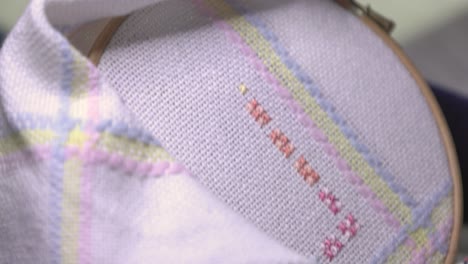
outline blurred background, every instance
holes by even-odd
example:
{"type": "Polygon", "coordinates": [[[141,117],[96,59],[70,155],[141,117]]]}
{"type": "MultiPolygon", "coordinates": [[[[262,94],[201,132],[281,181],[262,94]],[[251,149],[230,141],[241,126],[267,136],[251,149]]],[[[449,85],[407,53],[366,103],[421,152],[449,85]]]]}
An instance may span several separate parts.
{"type": "MultiPolygon", "coordinates": [[[[391,0],[359,0],[363,4],[370,4],[373,9],[395,21],[397,26],[392,35],[401,45],[431,85],[436,96],[446,117],[453,135],[459,157],[463,178],[468,180],[468,102],[466,98],[468,98],[468,0],[391,0]]],[[[0,0],[0,41],[14,25],[29,1],[25,0],[0,0]]],[[[464,228],[460,243],[460,258],[468,255],[468,229],[464,228]]],[[[465,188],[465,204],[468,204],[468,188],[465,188]]],[[[465,208],[465,223],[468,219],[467,215],[468,210],[465,208]]],[[[464,186],[468,186],[468,182],[465,182],[464,186]]]]}

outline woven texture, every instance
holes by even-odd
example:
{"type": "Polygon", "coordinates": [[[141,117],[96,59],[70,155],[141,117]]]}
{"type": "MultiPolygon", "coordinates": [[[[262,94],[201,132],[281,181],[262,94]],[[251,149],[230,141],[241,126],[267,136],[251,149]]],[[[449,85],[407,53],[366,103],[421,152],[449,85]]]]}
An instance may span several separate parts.
{"type": "Polygon", "coordinates": [[[328,235],[335,235],[345,246],[332,256],[334,261],[354,263],[415,262],[445,254],[451,227],[451,206],[440,201],[451,198],[451,181],[443,146],[438,136],[438,129],[416,84],[404,67],[382,41],[354,17],[329,1],[244,1],[172,1],[161,3],[131,15],[116,33],[99,66],[141,123],[152,131],[171,154],[186,165],[202,183],[257,226],[287,246],[307,256],[315,255],[322,261],[328,261],[330,256],[324,253],[323,245],[328,235]],[[320,176],[319,182],[311,187],[307,185],[292,164],[302,155],[320,176]],[[269,132],[278,128],[296,148],[288,159],[270,142],[269,132]],[[244,107],[252,97],[258,102],[272,120],[263,127],[259,126],[244,107]],[[360,226],[355,236],[348,240],[338,226],[350,212],[360,226]],[[343,209],[333,209],[318,197],[323,187],[330,191],[343,209]],[[248,89],[243,95],[238,88],[242,85],[248,89]]]}
{"type": "Polygon", "coordinates": [[[146,0],[130,1],[50,1],[34,0],[5,43],[0,58],[0,175],[0,263],[315,263],[431,263],[441,263],[447,253],[453,222],[452,184],[445,152],[429,109],[415,82],[391,51],[371,32],[354,17],[330,1],[274,1],[176,0],[157,2],[146,0]],[[103,17],[126,14],[133,12],[116,33],[97,68],[71,46],[62,35],[82,23],[103,17]]]}

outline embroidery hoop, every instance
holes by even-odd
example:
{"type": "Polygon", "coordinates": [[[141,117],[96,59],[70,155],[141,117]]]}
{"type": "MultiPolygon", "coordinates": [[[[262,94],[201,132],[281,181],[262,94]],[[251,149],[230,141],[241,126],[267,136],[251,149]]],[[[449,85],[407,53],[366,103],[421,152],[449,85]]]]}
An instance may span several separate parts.
{"type": "MultiPolygon", "coordinates": [[[[369,8],[366,9],[352,1],[339,1],[344,7],[352,12],[384,42],[394,53],[405,67],[417,84],[430,109],[438,127],[439,134],[444,146],[453,183],[453,209],[454,213],[453,217],[454,221],[449,247],[445,261],[446,264],[454,263],[456,258],[458,243],[462,225],[463,208],[462,189],[461,179],[457,157],[450,132],[441,110],[433,94],[417,69],[401,48],[388,34],[393,29],[393,23],[373,11],[369,8]]],[[[69,35],[68,39],[85,54],[87,54],[93,64],[98,65],[100,60],[112,38],[117,31],[128,16],[123,16],[102,20],[89,24],[80,27],[69,35]]]]}

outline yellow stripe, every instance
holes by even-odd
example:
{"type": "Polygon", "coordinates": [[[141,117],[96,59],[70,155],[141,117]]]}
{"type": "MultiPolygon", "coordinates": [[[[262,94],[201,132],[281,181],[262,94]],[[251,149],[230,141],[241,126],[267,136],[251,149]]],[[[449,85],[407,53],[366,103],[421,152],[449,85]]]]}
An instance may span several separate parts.
{"type": "Polygon", "coordinates": [[[401,222],[408,223],[411,221],[411,213],[409,208],[403,204],[398,196],[388,188],[387,184],[380,178],[359,153],[355,150],[351,144],[342,133],[339,128],[328,116],[308,93],[303,85],[294,75],[282,62],[273,49],[268,41],[262,37],[260,33],[233,9],[224,2],[215,0],[207,0],[208,3],[217,10],[223,18],[227,19],[227,21],[256,52],[259,57],[263,60],[269,70],[279,78],[283,86],[289,89],[293,96],[304,108],[309,116],[317,125],[328,136],[330,141],[338,150],[344,159],[348,161],[353,170],[359,174],[365,183],[375,192],[378,197],[401,222]]]}
{"type": "MultiPolygon", "coordinates": [[[[61,238],[62,246],[61,250],[62,258],[62,263],[73,264],[78,262],[78,242],[79,236],[80,204],[80,181],[82,169],[82,161],[77,157],[73,157],[65,161],[64,166],[62,202],[61,233],[61,238]]],[[[73,62],[73,77],[71,85],[70,103],[68,115],[73,116],[73,112],[86,113],[77,109],[77,103],[85,101],[83,94],[86,90],[87,76],[87,71],[83,72],[83,69],[86,69],[84,61],[76,50],[72,50],[73,62]]],[[[87,138],[87,134],[82,131],[79,127],[76,127],[69,132],[65,146],[73,146],[82,147],[87,138]]]]}
{"type": "Polygon", "coordinates": [[[433,210],[431,217],[432,223],[437,226],[441,224],[448,219],[447,218],[447,217],[453,215],[453,192],[451,192],[447,197],[443,198],[443,199],[439,205],[433,210]]]}
{"type": "Polygon", "coordinates": [[[87,133],[86,133],[82,130],[80,128],[76,127],[76,128],[69,132],[68,143],[67,141],[66,145],[73,146],[81,146],[87,141],[89,137],[87,133]]]}
{"type": "Polygon", "coordinates": [[[155,162],[162,160],[172,160],[172,159],[165,149],[161,147],[150,145],[146,145],[139,141],[131,139],[114,136],[105,131],[100,138],[99,147],[109,152],[115,153],[119,153],[126,156],[130,156],[136,160],[141,161],[155,162]]]}
{"type": "Polygon", "coordinates": [[[416,243],[418,250],[419,250],[428,243],[428,236],[431,231],[433,231],[433,228],[419,228],[412,233],[410,234],[413,239],[416,243]]]}
{"type": "Polygon", "coordinates": [[[80,177],[82,169],[81,162],[78,158],[71,158],[65,162],[64,169],[63,186],[62,209],[62,217],[61,236],[62,246],[61,251],[63,263],[70,264],[77,263],[78,257],[78,249],[79,221],[80,197],[80,177]]]}
{"type": "MultiPolygon", "coordinates": [[[[138,161],[142,161],[155,162],[163,160],[169,161],[173,160],[164,148],[151,145],[146,145],[139,141],[118,136],[115,136],[107,132],[104,132],[99,139],[99,148],[111,153],[119,153],[125,156],[131,157],[138,161]]],[[[27,130],[16,134],[11,135],[0,140],[0,157],[27,148],[28,146],[41,145],[52,143],[56,137],[56,132],[49,130],[27,130]]],[[[74,128],[69,135],[65,146],[75,146],[80,147],[88,140],[89,136],[86,132],[78,128],[74,128]]]]}
{"type": "Polygon", "coordinates": [[[431,258],[430,262],[428,263],[433,264],[437,264],[444,263],[444,259],[445,261],[446,256],[442,255],[440,252],[436,252],[431,258]]]}
{"type": "Polygon", "coordinates": [[[4,156],[17,151],[24,149],[29,146],[34,145],[46,144],[50,143],[54,140],[56,136],[55,132],[48,130],[27,130],[17,133],[13,134],[7,137],[0,139],[0,156],[4,156]]]}

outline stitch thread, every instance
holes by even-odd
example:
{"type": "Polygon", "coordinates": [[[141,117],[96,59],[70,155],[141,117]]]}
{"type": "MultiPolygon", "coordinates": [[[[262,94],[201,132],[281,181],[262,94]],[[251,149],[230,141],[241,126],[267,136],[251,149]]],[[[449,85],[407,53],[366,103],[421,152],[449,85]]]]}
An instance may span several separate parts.
{"type": "Polygon", "coordinates": [[[247,103],[246,108],[255,120],[262,128],[266,125],[272,120],[271,118],[264,109],[257,101],[256,99],[252,99],[247,103]]]}
{"type": "Polygon", "coordinates": [[[341,210],[341,204],[337,198],[333,195],[331,191],[330,191],[325,187],[321,189],[318,194],[319,198],[329,209],[334,215],[337,215],[341,210]]]}
{"type": "Polygon", "coordinates": [[[322,244],[323,252],[324,256],[330,261],[332,261],[337,255],[340,252],[344,245],[335,237],[335,236],[331,235],[326,238],[322,244]]]}
{"type": "Polygon", "coordinates": [[[239,86],[239,89],[242,95],[245,95],[248,91],[248,87],[247,89],[246,85],[242,84],[239,86]]]}
{"type": "Polygon", "coordinates": [[[292,154],[294,152],[295,148],[292,144],[293,143],[289,143],[285,145],[281,148],[281,150],[284,154],[286,158],[289,158],[292,154]]]}
{"type": "Polygon", "coordinates": [[[286,158],[289,158],[293,152],[294,152],[295,148],[287,137],[278,129],[273,129],[275,130],[272,130],[269,136],[275,146],[284,154],[286,158]]]}
{"type": "Polygon", "coordinates": [[[352,214],[350,212],[343,221],[339,223],[340,224],[336,227],[340,230],[346,241],[348,241],[355,236],[356,236],[358,229],[360,228],[359,225],[352,214]]]}
{"type": "Polygon", "coordinates": [[[312,186],[317,183],[320,179],[320,176],[312,168],[305,159],[303,155],[302,155],[295,161],[294,166],[299,174],[300,174],[309,185],[312,186]]]}

